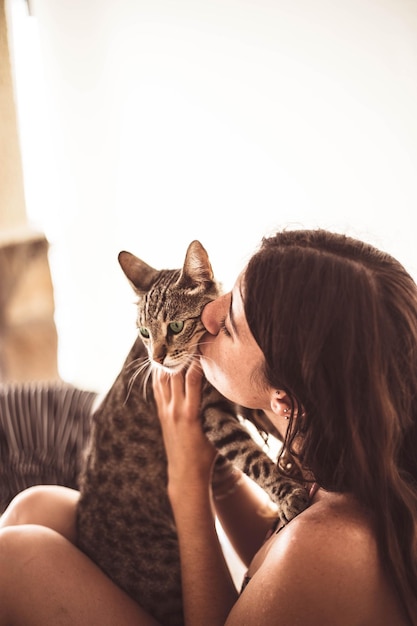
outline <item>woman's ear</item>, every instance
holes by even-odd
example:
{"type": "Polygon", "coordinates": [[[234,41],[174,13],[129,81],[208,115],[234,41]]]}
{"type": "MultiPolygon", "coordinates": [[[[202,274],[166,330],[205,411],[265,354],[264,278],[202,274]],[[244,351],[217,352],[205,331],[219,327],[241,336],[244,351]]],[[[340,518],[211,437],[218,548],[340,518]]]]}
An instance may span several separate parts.
{"type": "Polygon", "coordinates": [[[289,419],[291,412],[291,404],[289,396],[285,392],[281,390],[272,390],[271,394],[270,403],[271,409],[274,413],[276,415],[285,419],[289,419]]]}

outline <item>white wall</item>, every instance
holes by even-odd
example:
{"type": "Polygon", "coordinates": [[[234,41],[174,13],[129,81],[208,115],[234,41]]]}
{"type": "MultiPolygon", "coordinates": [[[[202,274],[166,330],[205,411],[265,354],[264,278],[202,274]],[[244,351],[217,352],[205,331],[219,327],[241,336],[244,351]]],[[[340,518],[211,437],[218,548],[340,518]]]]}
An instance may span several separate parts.
{"type": "Polygon", "coordinates": [[[417,276],[417,255],[413,220],[417,204],[417,3],[413,0],[116,0],[31,0],[32,17],[26,17],[24,0],[12,0],[19,101],[29,215],[51,240],[51,262],[55,284],[61,373],[66,380],[101,391],[110,386],[135,336],[133,295],[116,261],[119,250],[128,249],[157,267],[179,267],[189,241],[198,237],[209,251],[215,272],[228,288],[262,235],[282,226],[329,227],[369,240],[397,256],[417,276]]]}

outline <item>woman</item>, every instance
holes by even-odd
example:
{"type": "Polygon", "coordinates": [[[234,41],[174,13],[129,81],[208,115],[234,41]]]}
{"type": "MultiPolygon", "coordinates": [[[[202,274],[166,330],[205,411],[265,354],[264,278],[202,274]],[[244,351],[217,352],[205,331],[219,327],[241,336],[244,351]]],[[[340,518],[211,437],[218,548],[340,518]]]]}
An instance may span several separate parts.
{"type": "MultiPolygon", "coordinates": [[[[215,452],[201,431],[198,415],[201,374],[196,364],[183,376],[155,376],[154,387],[168,458],[169,491],[180,542],[186,624],[193,626],[280,624],[368,626],[417,624],[417,367],[417,287],[397,261],[362,242],[319,230],[281,232],[264,240],[231,291],[206,306],[201,317],[207,332],[201,345],[201,363],[205,376],[227,397],[249,407],[263,409],[272,426],[284,436],[284,448],[293,455],[311,494],[311,506],[282,529],[272,529],[268,514],[250,483],[232,468],[214,479],[214,499],[209,488],[215,452]],[[212,502],[238,553],[249,566],[244,589],[238,596],[224,561],[214,525],[212,502]]],[[[152,624],[156,623],[118,589],[63,537],[73,538],[72,520],[77,493],[56,489],[51,493],[37,490],[25,493],[4,517],[0,540],[0,624],[152,624]],[[53,527],[57,532],[38,526],[18,526],[29,520],[53,527]],[[29,501],[36,502],[28,515],[29,501]]]]}

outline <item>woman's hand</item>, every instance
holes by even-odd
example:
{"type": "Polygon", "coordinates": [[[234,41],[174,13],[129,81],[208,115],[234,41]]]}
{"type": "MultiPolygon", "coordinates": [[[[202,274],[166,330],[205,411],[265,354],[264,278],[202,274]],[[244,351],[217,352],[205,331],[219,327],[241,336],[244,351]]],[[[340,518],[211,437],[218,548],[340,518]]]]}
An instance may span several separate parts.
{"type": "Polygon", "coordinates": [[[187,371],[172,375],[168,375],[161,371],[157,370],[153,372],[153,390],[161,424],[168,463],[168,489],[171,501],[175,501],[177,493],[180,499],[188,492],[192,495],[196,489],[209,486],[212,465],[217,453],[214,448],[203,433],[200,417],[200,412],[202,381],[202,371],[198,363],[193,363],[187,371]]]}
{"type": "Polygon", "coordinates": [[[198,363],[194,363],[187,371],[172,376],[156,371],[153,376],[153,389],[163,434],[168,463],[168,494],[171,502],[177,530],[181,557],[181,567],[185,624],[213,625],[224,624],[227,615],[236,599],[236,590],[226,564],[215,526],[215,518],[210,495],[210,482],[212,466],[217,453],[204,434],[200,419],[202,372],[198,363]]]}

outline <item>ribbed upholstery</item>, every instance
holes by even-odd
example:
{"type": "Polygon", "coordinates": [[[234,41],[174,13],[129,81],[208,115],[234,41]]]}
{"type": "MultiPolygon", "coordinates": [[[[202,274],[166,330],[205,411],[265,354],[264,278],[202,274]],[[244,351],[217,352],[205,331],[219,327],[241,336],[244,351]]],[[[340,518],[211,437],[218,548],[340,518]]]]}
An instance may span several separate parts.
{"type": "Polygon", "coordinates": [[[0,514],[13,497],[24,488],[38,484],[58,484],[76,488],[83,458],[83,454],[90,430],[92,407],[97,394],[93,392],[79,389],[65,383],[0,383],[0,514]]]}

